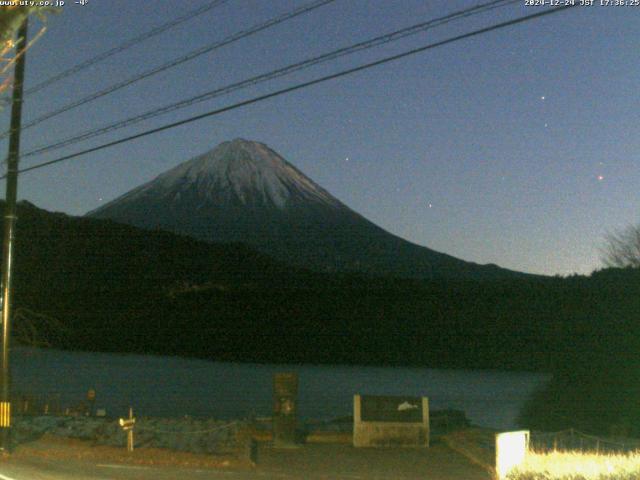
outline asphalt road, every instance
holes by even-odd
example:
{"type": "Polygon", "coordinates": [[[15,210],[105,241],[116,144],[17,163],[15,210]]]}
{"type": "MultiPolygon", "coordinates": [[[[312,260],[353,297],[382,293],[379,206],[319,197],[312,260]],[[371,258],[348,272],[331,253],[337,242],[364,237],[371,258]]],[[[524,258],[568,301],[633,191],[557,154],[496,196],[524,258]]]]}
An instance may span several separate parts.
{"type": "Polygon", "coordinates": [[[239,473],[204,469],[177,467],[163,467],[141,466],[110,464],[90,464],[82,462],[63,462],[38,459],[27,461],[23,460],[17,461],[10,460],[0,465],[0,480],[121,480],[153,480],[186,479],[201,480],[230,479],[239,480],[258,478],[251,472],[239,473]]]}
{"type": "Polygon", "coordinates": [[[205,468],[178,466],[135,465],[90,459],[58,458],[44,458],[39,456],[13,455],[0,461],[0,480],[167,480],[171,479],[204,480],[238,480],[261,479],[294,480],[366,480],[396,479],[401,480],[487,480],[491,478],[487,473],[444,445],[435,445],[428,449],[356,449],[348,445],[306,445],[295,449],[261,448],[256,467],[232,468],[205,468]]]}

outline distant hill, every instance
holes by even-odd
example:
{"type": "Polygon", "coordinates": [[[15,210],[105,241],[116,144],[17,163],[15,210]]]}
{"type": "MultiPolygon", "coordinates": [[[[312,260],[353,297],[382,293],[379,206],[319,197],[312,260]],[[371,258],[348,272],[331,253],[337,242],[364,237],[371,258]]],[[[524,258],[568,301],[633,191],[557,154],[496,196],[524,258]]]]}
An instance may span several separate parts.
{"type": "MultiPolygon", "coordinates": [[[[286,284],[305,274],[273,260],[241,244],[216,245],[161,231],[149,231],[105,220],[77,217],[42,210],[27,202],[20,202],[18,209],[14,275],[16,312],[32,312],[44,335],[56,345],[70,348],[91,349],[117,345],[119,338],[103,337],[103,330],[119,337],[127,336],[126,330],[144,332],[145,328],[153,329],[153,325],[138,325],[136,314],[143,310],[155,311],[154,301],[159,298],[168,298],[199,289],[253,288],[265,284],[277,286],[286,284]],[[51,330],[39,313],[60,319],[68,335],[60,335],[56,329],[51,330]]],[[[136,339],[136,343],[144,350],[144,339],[136,339]]],[[[17,321],[17,329],[25,327],[17,321]]],[[[0,208],[4,210],[4,202],[0,202],[0,208]]],[[[139,349],[132,344],[131,350],[139,349]]]]}
{"type": "Polygon", "coordinates": [[[287,263],[327,272],[358,272],[370,274],[429,279],[490,279],[513,278],[524,274],[500,268],[495,265],[478,265],[409,242],[382,229],[346,206],[267,146],[257,142],[237,139],[221,144],[211,151],[181,164],[101,207],[88,213],[89,217],[110,219],[148,229],[159,228],[213,242],[242,242],[287,263]]]}

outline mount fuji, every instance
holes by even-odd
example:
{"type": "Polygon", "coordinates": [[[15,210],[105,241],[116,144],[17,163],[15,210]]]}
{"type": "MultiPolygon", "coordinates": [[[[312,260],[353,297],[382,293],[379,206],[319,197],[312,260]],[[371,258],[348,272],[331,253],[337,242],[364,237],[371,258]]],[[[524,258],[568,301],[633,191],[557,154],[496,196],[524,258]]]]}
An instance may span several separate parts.
{"type": "Polygon", "coordinates": [[[293,265],[326,272],[357,272],[366,274],[428,279],[497,279],[525,275],[492,265],[481,265],[461,260],[409,242],[382,229],[342,203],[263,143],[238,139],[219,145],[211,151],[183,163],[97,209],[89,212],[88,216],[107,219],[148,229],[162,229],[213,242],[241,242],[293,265]]]}

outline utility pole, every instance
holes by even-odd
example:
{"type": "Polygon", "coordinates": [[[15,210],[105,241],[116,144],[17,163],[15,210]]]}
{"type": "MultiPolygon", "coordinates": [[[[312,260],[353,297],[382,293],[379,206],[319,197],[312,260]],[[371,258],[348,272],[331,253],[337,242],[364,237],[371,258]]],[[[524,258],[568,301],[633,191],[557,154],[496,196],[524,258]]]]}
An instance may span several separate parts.
{"type": "Polygon", "coordinates": [[[18,31],[16,46],[16,54],[18,58],[15,65],[11,118],[11,130],[9,142],[9,150],[7,162],[7,172],[3,246],[2,255],[2,276],[1,280],[2,306],[2,339],[0,385],[0,449],[6,452],[10,450],[11,433],[10,368],[10,351],[9,347],[10,337],[11,298],[13,256],[13,245],[16,216],[17,188],[20,138],[24,75],[26,55],[28,20],[28,16],[18,31]]]}

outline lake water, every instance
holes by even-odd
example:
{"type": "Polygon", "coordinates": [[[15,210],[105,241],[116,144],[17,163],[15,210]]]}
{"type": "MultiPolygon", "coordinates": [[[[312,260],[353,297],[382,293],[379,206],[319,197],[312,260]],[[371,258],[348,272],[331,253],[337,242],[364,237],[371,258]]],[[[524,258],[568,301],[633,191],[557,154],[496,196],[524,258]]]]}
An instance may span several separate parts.
{"type": "Polygon", "coordinates": [[[431,409],[453,408],[463,410],[474,424],[504,430],[516,428],[515,419],[521,407],[532,392],[550,377],[543,374],[471,370],[445,370],[421,368],[403,368],[294,365],[267,365],[214,362],[170,357],[57,351],[48,349],[17,348],[12,351],[13,391],[44,396],[59,394],[62,406],[76,404],[85,399],[89,388],[97,391],[96,408],[106,408],[109,416],[123,416],[131,404],[137,416],[204,416],[222,419],[246,417],[251,414],[269,416],[272,408],[272,375],[277,372],[296,372],[299,376],[299,414],[302,419],[327,419],[352,415],[353,394],[429,396],[431,409]]]}

